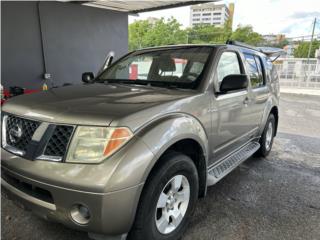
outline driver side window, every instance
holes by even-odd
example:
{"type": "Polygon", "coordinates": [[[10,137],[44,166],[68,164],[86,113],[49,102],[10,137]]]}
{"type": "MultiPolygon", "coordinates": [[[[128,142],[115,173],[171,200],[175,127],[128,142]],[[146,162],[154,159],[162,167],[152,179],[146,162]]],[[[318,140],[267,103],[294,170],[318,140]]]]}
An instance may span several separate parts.
{"type": "Polygon", "coordinates": [[[224,78],[225,77],[229,75],[236,74],[241,74],[241,71],[237,54],[234,52],[225,52],[222,54],[217,67],[217,73],[218,85],[219,87],[221,83],[224,78]]]}

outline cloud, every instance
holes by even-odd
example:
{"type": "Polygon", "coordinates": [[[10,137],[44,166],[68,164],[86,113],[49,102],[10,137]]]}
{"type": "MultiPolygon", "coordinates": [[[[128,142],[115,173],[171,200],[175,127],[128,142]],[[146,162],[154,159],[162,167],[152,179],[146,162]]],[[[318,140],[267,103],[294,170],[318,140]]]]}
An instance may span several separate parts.
{"type": "Polygon", "coordinates": [[[320,12],[316,11],[309,12],[303,11],[298,11],[300,12],[296,12],[290,16],[291,18],[298,19],[314,18],[316,17],[320,18],[320,12]]]}
{"type": "Polygon", "coordinates": [[[295,25],[290,25],[286,27],[281,30],[282,33],[286,34],[290,34],[294,33],[294,31],[295,25]]]}

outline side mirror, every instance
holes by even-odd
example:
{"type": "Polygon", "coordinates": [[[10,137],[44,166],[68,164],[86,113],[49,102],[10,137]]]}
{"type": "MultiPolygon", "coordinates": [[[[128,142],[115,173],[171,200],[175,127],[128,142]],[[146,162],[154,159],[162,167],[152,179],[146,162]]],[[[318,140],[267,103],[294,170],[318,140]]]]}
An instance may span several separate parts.
{"type": "Polygon", "coordinates": [[[241,74],[234,74],[232,75],[227,75],[222,81],[220,87],[220,91],[221,93],[225,93],[231,91],[246,89],[248,86],[248,79],[247,75],[241,74]]]}
{"type": "Polygon", "coordinates": [[[94,79],[94,74],[91,72],[86,72],[82,74],[82,82],[87,83],[92,83],[94,79]]]}

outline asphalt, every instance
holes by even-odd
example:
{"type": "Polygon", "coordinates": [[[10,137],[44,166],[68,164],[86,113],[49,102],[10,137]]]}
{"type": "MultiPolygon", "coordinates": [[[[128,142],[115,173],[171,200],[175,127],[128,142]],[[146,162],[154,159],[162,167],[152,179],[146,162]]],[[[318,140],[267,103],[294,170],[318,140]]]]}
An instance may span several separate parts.
{"type": "MultiPolygon", "coordinates": [[[[279,131],[274,143],[273,152],[265,159],[252,157],[236,169],[217,184],[209,188],[207,197],[198,202],[196,211],[189,227],[182,240],[292,240],[320,240],[320,96],[281,94],[281,101],[279,131]]],[[[11,240],[43,240],[88,240],[86,233],[71,230],[57,223],[47,222],[17,207],[2,193],[1,200],[1,238],[11,240]]]]}

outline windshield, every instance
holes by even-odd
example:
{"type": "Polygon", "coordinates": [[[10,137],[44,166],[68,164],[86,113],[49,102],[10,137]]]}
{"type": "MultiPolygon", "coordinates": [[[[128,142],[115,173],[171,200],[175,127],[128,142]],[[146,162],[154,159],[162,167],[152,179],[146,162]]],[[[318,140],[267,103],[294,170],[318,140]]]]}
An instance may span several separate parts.
{"type": "Polygon", "coordinates": [[[105,70],[98,78],[99,81],[117,82],[131,84],[148,84],[158,86],[167,86],[191,89],[195,89],[200,80],[210,53],[211,53],[212,48],[208,47],[189,47],[187,48],[183,48],[159,50],[150,51],[142,53],[136,52],[129,55],[114,64],[105,70]]]}

